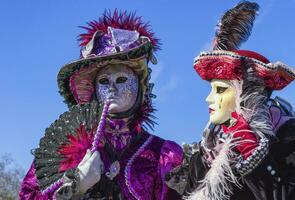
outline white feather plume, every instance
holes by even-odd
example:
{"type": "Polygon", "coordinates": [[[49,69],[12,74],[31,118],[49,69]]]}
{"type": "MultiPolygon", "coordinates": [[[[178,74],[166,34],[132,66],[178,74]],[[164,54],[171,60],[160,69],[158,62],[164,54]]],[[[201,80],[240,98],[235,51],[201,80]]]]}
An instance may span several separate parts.
{"type": "Polygon", "coordinates": [[[228,137],[224,142],[223,147],[219,153],[212,162],[211,167],[204,178],[201,182],[200,186],[192,193],[188,196],[183,199],[190,200],[225,200],[229,199],[231,193],[232,193],[231,189],[230,184],[234,184],[239,187],[241,187],[237,179],[232,170],[231,165],[231,161],[234,156],[235,158],[235,154],[232,149],[237,145],[238,141],[232,137],[228,137]]]}

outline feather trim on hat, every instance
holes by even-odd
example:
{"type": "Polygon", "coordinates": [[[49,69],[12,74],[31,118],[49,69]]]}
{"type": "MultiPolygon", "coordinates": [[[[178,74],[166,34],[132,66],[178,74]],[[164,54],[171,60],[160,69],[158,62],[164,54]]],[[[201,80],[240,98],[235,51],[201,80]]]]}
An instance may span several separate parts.
{"type": "Polygon", "coordinates": [[[137,17],[135,12],[131,13],[127,13],[127,11],[118,11],[116,8],[113,13],[109,10],[105,10],[104,14],[97,21],[95,20],[91,21],[86,24],[89,26],[79,26],[82,28],[86,30],[87,32],[79,35],[78,37],[78,41],[80,41],[80,46],[85,46],[90,42],[97,31],[107,35],[108,30],[108,27],[113,27],[113,28],[129,30],[133,30],[138,32],[140,36],[144,36],[149,38],[153,46],[153,50],[159,50],[160,48],[160,44],[159,39],[156,38],[151,30],[150,25],[149,23],[145,23],[143,22],[141,17],[137,17]]]}
{"type": "Polygon", "coordinates": [[[230,50],[230,51],[238,49],[241,44],[247,40],[250,35],[256,15],[259,9],[259,4],[246,1],[241,1],[238,5],[231,9],[226,12],[223,16],[219,24],[217,29],[216,34],[213,45],[213,50],[230,50]]]}

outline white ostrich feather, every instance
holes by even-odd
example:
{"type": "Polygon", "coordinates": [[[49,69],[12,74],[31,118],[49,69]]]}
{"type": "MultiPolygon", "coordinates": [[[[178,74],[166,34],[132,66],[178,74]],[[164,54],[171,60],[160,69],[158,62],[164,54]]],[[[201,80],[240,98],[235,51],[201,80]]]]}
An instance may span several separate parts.
{"type": "Polygon", "coordinates": [[[183,199],[190,200],[225,200],[229,199],[229,195],[232,193],[231,189],[230,184],[234,184],[239,187],[241,187],[237,179],[232,170],[231,165],[231,161],[235,154],[232,149],[237,145],[238,141],[231,137],[227,137],[229,138],[225,139],[223,147],[219,153],[212,162],[210,170],[207,173],[205,177],[201,182],[201,185],[192,193],[188,196],[183,199]]]}

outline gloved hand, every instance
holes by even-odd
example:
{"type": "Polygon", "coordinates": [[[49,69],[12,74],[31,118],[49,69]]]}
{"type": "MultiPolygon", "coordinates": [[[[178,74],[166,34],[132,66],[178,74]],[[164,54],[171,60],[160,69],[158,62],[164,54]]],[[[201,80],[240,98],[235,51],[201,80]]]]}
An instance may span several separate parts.
{"type": "Polygon", "coordinates": [[[237,149],[243,157],[245,159],[247,159],[252,153],[258,145],[259,141],[258,135],[254,132],[251,129],[248,123],[243,117],[242,115],[239,115],[235,112],[232,113],[232,118],[234,122],[228,128],[224,125],[222,126],[223,130],[226,134],[233,134],[233,138],[238,138],[240,142],[236,147],[237,149]]]}
{"type": "Polygon", "coordinates": [[[104,167],[103,162],[100,157],[100,155],[98,151],[96,151],[93,153],[89,150],[88,149],[84,157],[77,167],[80,180],[79,183],[79,192],[80,194],[84,194],[85,192],[99,181],[101,177],[101,173],[103,173],[103,169],[104,167]]]}

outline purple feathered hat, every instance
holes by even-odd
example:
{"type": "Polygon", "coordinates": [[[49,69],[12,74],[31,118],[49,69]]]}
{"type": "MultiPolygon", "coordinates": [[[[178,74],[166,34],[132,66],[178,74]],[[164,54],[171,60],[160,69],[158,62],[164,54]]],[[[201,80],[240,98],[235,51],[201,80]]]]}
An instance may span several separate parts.
{"type": "Polygon", "coordinates": [[[95,90],[94,80],[98,70],[109,65],[122,63],[132,68],[138,75],[140,79],[142,93],[144,102],[152,86],[148,83],[149,75],[148,61],[150,61],[154,64],[156,63],[156,59],[153,54],[153,52],[159,49],[159,41],[150,30],[150,24],[142,22],[141,17],[135,16],[135,13],[128,13],[125,11],[121,11],[115,10],[113,13],[109,11],[105,11],[103,15],[96,21],[87,22],[87,26],[80,27],[86,30],[86,33],[80,34],[79,38],[81,49],[80,59],[65,65],[60,70],[57,78],[58,80],[59,92],[64,98],[65,103],[69,106],[89,102],[94,94],[95,90]]]}

